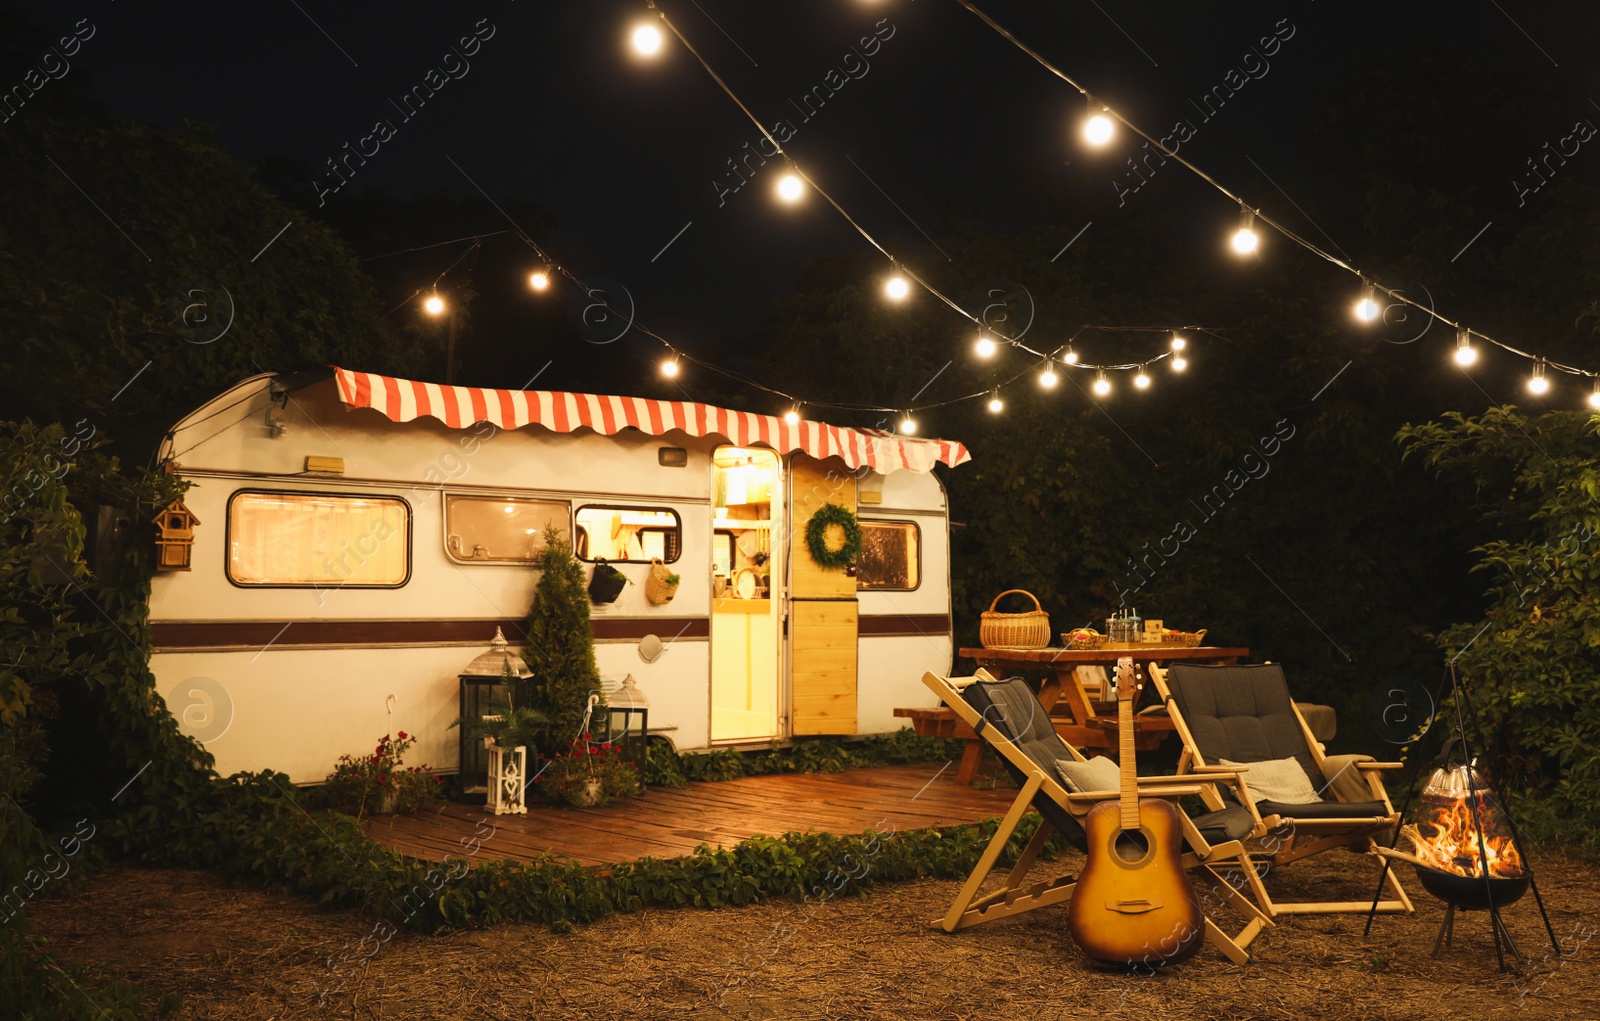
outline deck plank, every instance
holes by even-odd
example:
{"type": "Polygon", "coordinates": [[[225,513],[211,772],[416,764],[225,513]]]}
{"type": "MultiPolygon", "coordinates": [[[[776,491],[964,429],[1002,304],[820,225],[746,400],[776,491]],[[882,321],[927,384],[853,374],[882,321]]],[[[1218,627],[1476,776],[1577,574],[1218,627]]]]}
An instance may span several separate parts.
{"type": "Polygon", "coordinates": [[[642,799],[624,799],[601,808],[571,809],[531,803],[526,815],[492,816],[483,807],[449,803],[414,817],[368,817],[362,825],[370,837],[408,856],[439,862],[449,853],[464,858],[476,837],[481,847],[476,857],[529,861],[547,852],[587,865],[633,861],[643,857],[674,857],[692,853],[698,845],[726,847],[757,834],[815,831],[851,836],[876,828],[914,829],[970,823],[1003,814],[1016,793],[1008,790],[982,790],[956,785],[953,770],[935,763],[869,768],[822,774],[783,774],[652,788],[642,799]],[[482,836],[493,825],[493,836],[482,836]]]}

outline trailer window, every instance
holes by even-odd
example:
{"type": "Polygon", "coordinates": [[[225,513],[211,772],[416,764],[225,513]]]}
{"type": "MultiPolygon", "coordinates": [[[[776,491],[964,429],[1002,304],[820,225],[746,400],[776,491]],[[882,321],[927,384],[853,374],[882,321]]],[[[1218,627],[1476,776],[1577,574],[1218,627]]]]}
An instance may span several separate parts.
{"type": "Polygon", "coordinates": [[[578,508],[575,517],[576,528],[580,537],[576,553],[583,560],[646,561],[657,558],[671,564],[681,556],[681,522],[676,512],[669,509],[588,505],[578,508]]]}
{"type": "Polygon", "coordinates": [[[913,522],[864,521],[860,522],[862,549],[858,562],[857,589],[896,590],[915,590],[920,584],[920,536],[917,524],[913,522]]]}
{"type": "Polygon", "coordinates": [[[565,502],[518,498],[445,495],[445,538],[447,553],[454,560],[467,563],[529,563],[537,560],[544,550],[544,533],[547,526],[553,525],[564,534],[568,531],[569,504],[565,502]]]}
{"type": "Polygon", "coordinates": [[[311,493],[242,491],[234,494],[229,503],[227,534],[227,577],[235,584],[253,586],[311,586],[398,587],[406,583],[410,569],[410,508],[402,498],[366,497],[311,493]]]}

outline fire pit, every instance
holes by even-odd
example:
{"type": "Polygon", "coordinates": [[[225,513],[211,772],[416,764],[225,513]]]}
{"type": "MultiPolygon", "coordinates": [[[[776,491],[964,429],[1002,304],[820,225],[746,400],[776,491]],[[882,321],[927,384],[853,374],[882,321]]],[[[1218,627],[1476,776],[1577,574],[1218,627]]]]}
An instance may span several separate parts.
{"type": "Polygon", "coordinates": [[[1448,906],[1433,952],[1435,959],[1451,944],[1456,910],[1490,910],[1493,933],[1515,957],[1522,960],[1497,910],[1521,900],[1530,885],[1516,844],[1507,828],[1504,814],[1484,783],[1465,766],[1436,770],[1421,796],[1417,823],[1402,826],[1399,833],[1413,845],[1411,853],[1385,848],[1376,849],[1383,856],[1412,863],[1423,887],[1448,906]]]}

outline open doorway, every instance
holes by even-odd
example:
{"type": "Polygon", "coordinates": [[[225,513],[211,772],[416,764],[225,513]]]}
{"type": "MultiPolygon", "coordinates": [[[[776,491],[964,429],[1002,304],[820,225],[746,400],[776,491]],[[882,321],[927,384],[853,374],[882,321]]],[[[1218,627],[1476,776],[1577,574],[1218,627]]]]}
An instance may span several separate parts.
{"type": "Polygon", "coordinates": [[[713,589],[711,635],[711,740],[714,744],[780,737],[780,646],[781,594],[774,587],[774,562],[775,510],[782,507],[780,461],[771,450],[728,446],[716,449],[713,460],[713,589]]]}

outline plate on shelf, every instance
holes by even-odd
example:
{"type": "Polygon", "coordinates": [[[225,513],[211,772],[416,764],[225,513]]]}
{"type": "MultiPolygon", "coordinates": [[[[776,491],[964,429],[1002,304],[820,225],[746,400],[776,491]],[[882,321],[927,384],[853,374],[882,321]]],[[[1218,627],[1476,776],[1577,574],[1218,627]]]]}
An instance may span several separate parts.
{"type": "Polygon", "coordinates": [[[756,578],[753,572],[743,570],[738,576],[734,586],[736,595],[742,599],[749,599],[754,597],[757,586],[756,578]]]}

